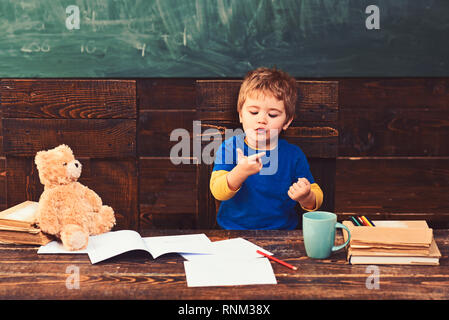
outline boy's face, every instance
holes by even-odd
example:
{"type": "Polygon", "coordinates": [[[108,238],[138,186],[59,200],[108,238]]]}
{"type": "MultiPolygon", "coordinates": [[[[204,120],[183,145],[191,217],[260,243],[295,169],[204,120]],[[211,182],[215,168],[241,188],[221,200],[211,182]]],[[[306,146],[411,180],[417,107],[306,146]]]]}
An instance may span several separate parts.
{"type": "Polygon", "coordinates": [[[275,147],[277,143],[277,139],[279,134],[282,130],[286,130],[292,121],[292,119],[286,122],[286,114],[283,101],[278,100],[270,94],[266,95],[261,93],[248,96],[240,111],[239,116],[240,121],[246,134],[247,142],[252,148],[264,148],[269,149],[275,147]]]}

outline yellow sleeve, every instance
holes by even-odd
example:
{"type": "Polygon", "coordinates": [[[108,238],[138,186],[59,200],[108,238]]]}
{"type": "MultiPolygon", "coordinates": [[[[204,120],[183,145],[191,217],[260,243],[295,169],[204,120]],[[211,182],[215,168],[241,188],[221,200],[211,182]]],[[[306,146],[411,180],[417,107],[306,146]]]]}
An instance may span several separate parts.
{"type": "Polygon", "coordinates": [[[307,209],[301,206],[304,210],[309,211],[315,211],[319,209],[322,204],[323,200],[323,193],[321,189],[317,183],[313,183],[312,185],[311,183],[311,191],[314,192],[316,199],[316,203],[314,208],[312,209],[307,209]]]}
{"type": "Polygon", "coordinates": [[[216,170],[218,171],[213,171],[211,176],[210,183],[210,189],[212,194],[216,199],[220,201],[224,201],[229,199],[233,197],[240,189],[240,188],[235,191],[231,190],[228,185],[227,181],[227,177],[228,171],[224,170],[216,170]]]}

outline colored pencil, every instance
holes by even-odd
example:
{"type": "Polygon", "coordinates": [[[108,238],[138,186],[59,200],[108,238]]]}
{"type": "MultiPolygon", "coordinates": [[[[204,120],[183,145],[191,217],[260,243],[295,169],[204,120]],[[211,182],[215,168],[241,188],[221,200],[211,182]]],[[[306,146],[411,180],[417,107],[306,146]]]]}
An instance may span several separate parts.
{"type": "Polygon", "coordinates": [[[365,226],[365,224],[363,220],[360,218],[362,217],[356,216],[356,218],[359,222],[361,226],[365,226]]]}
{"type": "Polygon", "coordinates": [[[269,259],[281,264],[293,270],[297,270],[297,267],[291,265],[283,261],[269,255],[259,250],[257,250],[257,254],[258,253],[269,259]]]}
{"type": "Polygon", "coordinates": [[[352,222],[354,225],[355,226],[361,226],[361,225],[355,217],[351,216],[350,217],[350,218],[352,222]]]}
{"type": "Polygon", "coordinates": [[[363,222],[365,222],[365,223],[367,227],[371,227],[373,226],[368,220],[365,216],[360,217],[362,218],[363,222]]]}
{"type": "Polygon", "coordinates": [[[374,227],[375,227],[375,224],[371,221],[373,220],[371,220],[367,217],[365,215],[366,220],[374,227]]]}
{"type": "Polygon", "coordinates": [[[371,226],[372,228],[372,226],[366,218],[365,216],[361,216],[361,218],[364,222],[366,226],[371,226]]]}

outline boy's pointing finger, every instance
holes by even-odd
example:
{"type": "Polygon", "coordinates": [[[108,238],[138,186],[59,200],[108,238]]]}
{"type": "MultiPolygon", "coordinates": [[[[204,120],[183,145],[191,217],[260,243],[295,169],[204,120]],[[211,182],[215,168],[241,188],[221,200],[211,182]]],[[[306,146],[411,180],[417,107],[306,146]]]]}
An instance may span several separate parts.
{"type": "Polygon", "coordinates": [[[259,159],[265,155],[265,152],[260,153],[254,154],[248,157],[248,159],[254,160],[258,160],[259,159]]]}

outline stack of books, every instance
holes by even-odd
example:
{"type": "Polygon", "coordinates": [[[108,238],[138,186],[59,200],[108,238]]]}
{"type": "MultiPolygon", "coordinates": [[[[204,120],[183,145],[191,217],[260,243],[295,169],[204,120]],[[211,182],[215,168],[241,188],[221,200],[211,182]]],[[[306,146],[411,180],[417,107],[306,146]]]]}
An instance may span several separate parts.
{"type": "MultiPolygon", "coordinates": [[[[441,255],[433,236],[433,231],[424,220],[384,221],[370,221],[366,224],[357,224],[357,220],[351,217],[351,221],[343,221],[343,224],[348,227],[351,233],[351,237],[349,245],[347,248],[347,259],[350,264],[399,264],[422,265],[439,265],[439,259],[441,255]]],[[[347,232],[343,230],[344,239],[347,240],[348,236],[347,232]]]]}
{"type": "Polygon", "coordinates": [[[36,214],[38,206],[38,202],[30,201],[26,201],[1,212],[0,213],[0,243],[13,244],[21,244],[44,245],[53,240],[53,238],[43,233],[35,223],[36,221],[36,214]]]}

